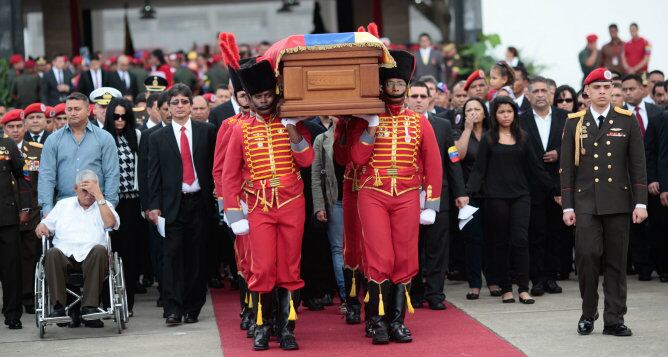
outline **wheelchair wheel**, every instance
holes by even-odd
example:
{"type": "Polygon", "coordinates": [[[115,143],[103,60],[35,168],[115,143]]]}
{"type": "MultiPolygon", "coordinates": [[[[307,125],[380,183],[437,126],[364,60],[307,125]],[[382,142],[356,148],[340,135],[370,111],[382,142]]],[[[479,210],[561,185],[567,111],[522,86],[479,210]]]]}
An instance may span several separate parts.
{"type": "Polygon", "coordinates": [[[45,287],[44,270],[41,262],[37,262],[35,270],[34,289],[35,293],[34,295],[35,317],[35,323],[37,328],[40,328],[40,321],[46,316],[45,311],[45,287]]]}
{"type": "Polygon", "coordinates": [[[113,299],[112,303],[113,305],[115,322],[117,326],[118,331],[119,335],[125,327],[124,317],[125,317],[122,293],[122,268],[120,259],[116,251],[113,256],[113,269],[110,273],[110,278],[113,282],[113,294],[112,292],[113,299]]]}
{"type": "Polygon", "coordinates": [[[119,279],[120,282],[119,287],[122,300],[123,311],[122,318],[122,328],[126,330],[126,325],[129,321],[129,307],[128,303],[126,285],[125,286],[124,270],[122,258],[118,257],[120,270],[119,279]]]}

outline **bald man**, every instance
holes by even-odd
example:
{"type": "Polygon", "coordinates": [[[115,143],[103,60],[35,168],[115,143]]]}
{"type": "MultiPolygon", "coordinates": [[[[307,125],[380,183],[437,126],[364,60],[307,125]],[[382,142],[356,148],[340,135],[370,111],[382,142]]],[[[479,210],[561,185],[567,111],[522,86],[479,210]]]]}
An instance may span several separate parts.
{"type": "Polygon", "coordinates": [[[126,97],[132,100],[137,96],[139,90],[137,78],[133,73],[129,71],[130,57],[122,55],[117,58],[117,69],[111,73],[111,86],[119,90],[125,98],[126,97]]]}
{"type": "Polygon", "coordinates": [[[210,114],[210,109],[207,100],[202,96],[197,96],[193,98],[191,117],[194,120],[204,122],[208,122],[209,112],[210,114]]]}

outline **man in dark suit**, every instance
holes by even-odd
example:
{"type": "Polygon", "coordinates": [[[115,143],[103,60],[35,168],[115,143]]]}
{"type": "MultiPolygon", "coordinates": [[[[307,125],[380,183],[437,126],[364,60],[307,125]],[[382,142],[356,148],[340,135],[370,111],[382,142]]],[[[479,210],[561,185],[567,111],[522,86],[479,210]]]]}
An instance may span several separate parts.
{"type": "MultiPolygon", "coordinates": [[[[634,267],[640,281],[650,281],[652,272],[658,263],[655,259],[655,253],[660,241],[664,239],[665,232],[660,231],[660,225],[664,212],[659,201],[660,187],[655,168],[648,167],[648,213],[653,218],[646,222],[631,225],[631,233],[629,254],[634,267]]],[[[661,120],[662,108],[644,101],[645,94],[642,77],[636,73],[622,77],[622,90],[625,102],[624,108],[632,112],[633,118],[638,122],[643,139],[647,139],[646,132],[654,130],[654,126],[661,120]]],[[[657,148],[654,142],[644,141],[647,158],[655,157],[657,148]]]]}
{"type": "Polygon", "coordinates": [[[165,229],[163,279],[162,286],[167,325],[181,324],[183,316],[186,323],[198,322],[198,316],[206,299],[205,250],[207,219],[215,216],[212,170],[216,131],[212,125],[191,120],[192,91],[185,85],[176,83],[168,92],[170,112],[172,113],[172,123],[152,133],[149,137],[149,163],[148,172],[150,196],[149,209],[149,217],[154,224],[158,224],[161,215],[165,220],[165,229]]]}
{"type": "Polygon", "coordinates": [[[214,107],[210,112],[209,117],[209,123],[214,124],[218,129],[222,122],[226,119],[233,116],[239,112],[239,107],[235,99],[231,97],[231,99],[218,106],[214,107]]]}
{"type": "MultiPolygon", "coordinates": [[[[530,261],[530,277],[533,284],[531,292],[531,296],[542,296],[544,292],[553,293],[561,293],[562,289],[556,282],[559,263],[559,254],[560,243],[565,237],[565,227],[562,221],[562,211],[560,206],[554,201],[552,193],[544,190],[539,182],[530,181],[531,199],[531,216],[529,233],[530,261]]],[[[540,154],[540,160],[556,186],[559,182],[559,154],[561,150],[561,137],[568,113],[558,108],[551,108],[549,99],[550,95],[547,80],[543,77],[538,76],[531,79],[529,83],[529,96],[523,100],[530,104],[529,110],[525,111],[519,118],[522,129],[529,134],[529,144],[535,147],[534,151],[540,154]]]]}
{"type": "Polygon", "coordinates": [[[52,69],[44,73],[40,86],[40,97],[43,104],[50,106],[54,106],[59,103],[64,102],[66,97],[72,92],[72,79],[74,75],[70,70],[66,68],[66,60],[64,55],[57,55],[52,62],[52,69]]]}
{"type": "Polygon", "coordinates": [[[422,307],[423,299],[427,300],[429,307],[434,310],[442,310],[446,308],[444,304],[445,296],[443,292],[448,263],[449,251],[449,208],[450,202],[448,195],[451,189],[457,208],[464,207],[468,202],[462,171],[454,142],[452,128],[449,121],[428,111],[431,96],[426,83],[418,81],[411,85],[410,90],[411,95],[408,100],[409,108],[418,113],[425,115],[433,127],[441,156],[444,173],[442,183],[442,195],[440,203],[440,209],[436,216],[434,224],[421,227],[418,243],[420,273],[413,278],[411,293],[413,297],[412,302],[414,307],[422,307]]]}
{"type": "Polygon", "coordinates": [[[531,112],[532,106],[528,99],[525,96],[525,91],[527,88],[529,79],[527,69],[523,66],[518,66],[513,68],[515,73],[515,80],[513,84],[513,92],[515,96],[515,101],[518,106],[518,114],[521,115],[527,112],[531,112]]]}
{"type": "MultiPolygon", "coordinates": [[[[646,134],[646,143],[656,142],[657,149],[655,157],[648,156],[648,178],[655,173],[649,173],[656,167],[656,176],[658,179],[660,191],[660,201],[664,214],[668,209],[668,111],[664,111],[660,120],[655,122],[652,130],[648,130],[646,134]]],[[[660,282],[668,282],[668,240],[662,240],[658,250],[660,282]]],[[[663,226],[661,228],[663,233],[668,226],[666,219],[662,219],[663,226]]]]}
{"type": "Polygon", "coordinates": [[[117,58],[117,70],[112,72],[110,76],[110,86],[119,90],[123,96],[130,96],[133,100],[139,92],[138,82],[135,74],[129,71],[129,57],[122,55],[117,58]]]}
{"type": "Polygon", "coordinates": [[[581,317],[578,324],[578,333],[584,335],[591,334],[597,317],[599,272],[603,272],[605,301],[603,334],[618,336],[630,336],[633,332],[623,323],[626,310],[626,266],[630,220],[637,224],[647,219],[647,191],[645,157],[640,127],[630,111],[611,106],[612,88],[612,74],[606,68],[598,68],[591,72],[584,80],[585,90],[591,101],[589,109],[570,114],[563,133],[560,167],[563,219],[568,226],[576,225],[575,258],[581,295],[583,300],[581,317]]]}
{"type": "Polygon", "coordinates": [[[442,72],[442,56],[439,50],[432,47],[432,43],[430,35],[426,33],[419,34],[419,50],[414,53],[413,54],[416,60],[415,72],[413,76],[415,78],[420,78],[423,76],[431,75],[439,81],[443,81],[442,72]]]}
{"type": "Polygon", "coordinates": [[[102,59],[100,53],[96,53],[91,57],[89,69],[81,73],[76,91],[80,92],[87,96],[96,89],[103,87],[110,86],[111,82],[110,73],[102,69],[101,66],[102,59]]]}

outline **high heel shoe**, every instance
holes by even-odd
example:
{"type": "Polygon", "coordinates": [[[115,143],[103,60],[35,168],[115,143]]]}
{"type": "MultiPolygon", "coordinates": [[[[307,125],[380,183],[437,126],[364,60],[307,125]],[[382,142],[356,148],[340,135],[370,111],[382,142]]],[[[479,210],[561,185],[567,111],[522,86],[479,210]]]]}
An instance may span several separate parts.
{"type": "Polygon", "coordinates": [[[509,298],[505,298],[505,300],[502,296],[502,302],[505,303],[515,303],[515,300],[513,296],[511,294],[509,298]]]}
{"type": "Polygon", "coordinates": [[[520,303],[527,304],[534,304],[535,302],[535,301],[530,295],[529,297],[525,299],[520,296],[519,295],[519,299],[520,303]]]}
{"type": "Polygon", "coordinates": [[[476,293],[470,292],[466,294],[466,299],[469,300],[475,300],[479,299],[479,293],[476,293]]]}

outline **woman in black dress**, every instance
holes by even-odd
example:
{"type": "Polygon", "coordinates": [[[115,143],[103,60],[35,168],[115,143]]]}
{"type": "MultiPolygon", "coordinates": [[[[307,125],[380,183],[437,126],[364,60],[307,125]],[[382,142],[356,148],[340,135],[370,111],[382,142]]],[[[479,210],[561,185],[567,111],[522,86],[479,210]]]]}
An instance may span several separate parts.
{"type": "Polygon", "coordinates": [[[537,180],[557,197],[558,189],[540,163],[538,156],[532,145],[527,143],[528,135],[520,129],[516,104],[511,98],[499,96],[492,103],[490,129],[481,139],[477,159],[468,181],[468,190],[473,194],[482,194],[485,200],[483,217],[484,225],[485,243],[491,251],[490,262],[490,269],[497,278],[503,293],[502,300],[505,304],[515,302],[511,286],[514,279],[518,287],[519,301],[526,304],[535,303],[529,294],[529,264],[528,229],[530,218],[530,203],[529,180],[537,180]],[[513,279],[511,279],[510,268],[511,261],[513,265],[513,279]]]}

